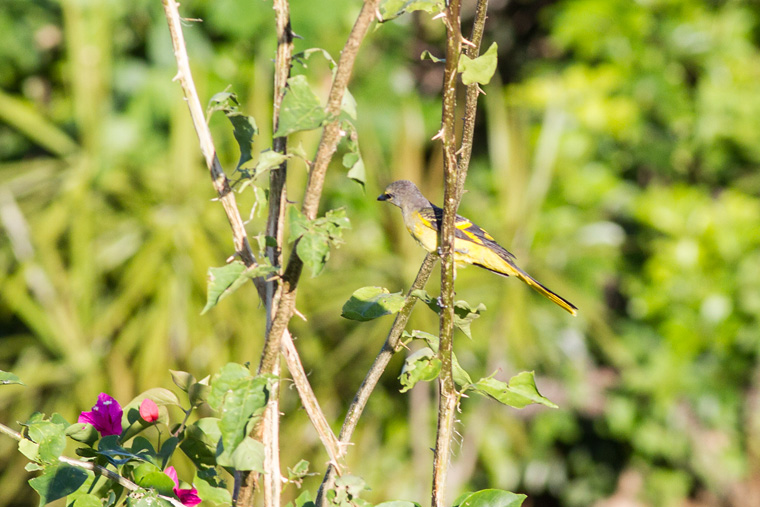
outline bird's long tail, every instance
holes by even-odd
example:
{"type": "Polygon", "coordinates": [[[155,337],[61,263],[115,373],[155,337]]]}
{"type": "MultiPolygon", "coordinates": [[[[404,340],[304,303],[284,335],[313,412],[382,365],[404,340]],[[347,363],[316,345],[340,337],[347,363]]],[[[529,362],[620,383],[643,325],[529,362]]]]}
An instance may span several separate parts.
{"type": "Polygon", "coordinates": [[[516,276],[536,291],[552,301],[574,316],[577,314],[577,307],[568,301],[546,287],[519,268],[516,269],[516,276]]]}
{"type": "Polygon", "coordinates": [[[577,315],[577,307],[543,285],[517,266],[514,263],[510,258],[505,255],[498,255],[499,262],[493,262],[491,266],[487,266],[484,264],[477,264],[499,275],[507,277],[511,275],[515,276],[524,282],[536,291],[555,303],[574,316],[577,315]]]}

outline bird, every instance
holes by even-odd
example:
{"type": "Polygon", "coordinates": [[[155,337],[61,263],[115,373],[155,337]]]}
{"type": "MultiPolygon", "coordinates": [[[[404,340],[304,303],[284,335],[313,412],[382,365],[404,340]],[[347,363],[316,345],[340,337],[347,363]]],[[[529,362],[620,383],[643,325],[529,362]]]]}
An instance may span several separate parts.
{"type": "MultiPolygon", "coordinates": [[[[467,218],[456,214],[455,223],[454,257],[455,264],[460,267],[472,264],[486,269],[504,277],[515,276],[574,316],[577,314],[577,307],[540,283],[516,265],[514,255],[498,244],[490,234],[467,218]]],[[[430,253],[438,253],[443,210],[433,204],[424,196],[413,182],[406,180],[398,180],[389,184],[376,200],[386,201],[400,208],[405,226],[417,243],[430,253]]]]}

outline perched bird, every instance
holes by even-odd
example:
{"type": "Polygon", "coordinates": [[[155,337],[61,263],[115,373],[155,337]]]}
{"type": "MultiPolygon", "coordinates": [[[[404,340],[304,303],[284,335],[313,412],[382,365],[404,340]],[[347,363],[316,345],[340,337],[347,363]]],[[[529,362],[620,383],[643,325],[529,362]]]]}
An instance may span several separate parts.
{"type": "MultiPolygon", "coordinates": [[[[577,314],[577,308],[571,303],[547,288],[529,275],[515,264],[515,257],[496,242],[490,234],[466,218],[456,215],[455,223],[454,260],[457,266],[472,264],[482,267],[502,276],[515,276],[546,297],[573,315],[577,314]]],[[[405,226],[417,242],[428,252],[438,253],[440,230],[444,211],[430,202],[410,180],[398,180],[388,185],[383,194],[378,197],[378,201],[388,201],[401,209],[405,226]]]]}

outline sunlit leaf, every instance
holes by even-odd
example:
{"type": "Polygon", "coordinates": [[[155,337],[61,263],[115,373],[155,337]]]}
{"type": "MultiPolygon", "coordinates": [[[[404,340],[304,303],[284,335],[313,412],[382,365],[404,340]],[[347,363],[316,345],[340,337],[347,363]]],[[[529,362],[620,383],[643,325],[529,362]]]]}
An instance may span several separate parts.
{"type": "Polygon", "coordinates": [[[212,267],[208,269],[207,303],[200,314],[204,314],[216,305],[221,300],[231,294],[251,279],[269,274],[277,270],[273,266],[265,264],[261,264],[248,268],[241,261],[236,261],[221,267],[212,267]]]}
{"type": "Polygon", "coordinates": [[[558,406],[540,394],[535,384],[534,373],[532,372],[522,372],[511,378],[508,384],[497,380],[492,377],[483,378],[474,383],[473,387],[475,391],[488,396],[506,405],[516,408],[523,408],[528,405],[535,403],[544,405],[551,408],[558,408],[558,406]]]}
{"type": "Polygon", "coordinates": [[[468,85],[476,82],[484,85],[489,83],[497,67],[497,57],[498,47],[495,41],[485,53],[472,60],[465,55],[460,55],[458,70],[462,75],[462,80],[463,84],[468,85]]]}
{"type": "Polygon", "coordinates": [[[299,131],[315,129],[322,126],[327,116],[318,98],[311,89],[305,76],[298,75],[288,79],[288,84],[281,107],[278,128],[272,137],[283,137],[299,131]]]}
{"type": "Polygon", "coordinates": [[[430,51],[426,50],[423,50],[420,56],[420,60],[424,60],[428,59],[434,62],[435,63],[445,62],[445,58],[439,58],[433,55],[430,51]]]}
{"type": "Polygon", "coordinates": [[[368,321],[386,315],[397,313],[401,308],[405,302],[405,298],[400,292],[396,293],[390,293],[387,289],[380,287],[364,287],[354,291],[351,297],[343,306],[341,316],[347,319],[359,321],[368,321]]]}
{"type": "MultiPolygon", "coordinates": [[[[472,339],[470,328],[472,321],[478,318],[482,312],[486,310],[486,307],[482,302],[473,308],[467,301],[459,300],[454,302],[454,325],[462,331],[468,338],[472,339]]],[[[440,306],[436,298],[432,298],[424,289],[412,291],[411,295],[418,298],[425,303],[428,307],[439,315],[441,310],[440,306]]]]}
{"type": "Polygon", "coordinates": [[[0,371],[0,385],[11,384],[16,384],[25,385],[15,374],[1,370],[0,371]]]}
{"type": "Polygon", "coordinates": [[[405,392],[409,390],[419,381],[430,381],[436,379],[441,369],[441,361],[436,357],[436,353],[432,349],[425,347],[411,354],[406,358],[399,378],[402,386],[401,393],[405,392]]]}
{"type": "Polygon", "coordinates": [[[460,496],[454,503],[454,507],[520,507],[528,496],[521,494],[516,494],[508,491],[496,489],[487,489],[471,493],[466,493],[460,496]]]}

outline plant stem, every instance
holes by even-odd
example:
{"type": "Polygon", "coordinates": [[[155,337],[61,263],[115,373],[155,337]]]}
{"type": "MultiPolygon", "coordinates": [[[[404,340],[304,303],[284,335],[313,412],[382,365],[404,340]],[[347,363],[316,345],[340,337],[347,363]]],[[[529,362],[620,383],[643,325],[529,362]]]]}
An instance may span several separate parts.
{"type": "MultiPolygon", "coordinates": [[[[272,384],[268,401],[261,423],[255,428],[253,437],[265,444],[264,469],[268,472],[264,475],[263,488],[265,507],[279,507],[282,486],[279,456],[279,382],[272,384]]],[[[293,34],[291,29],[289,5],[287,0],[274,0],[275,21],[277,38],[277,48],[275,60],[273,110],[273,132],[277,132],[281,106],[290,72],[293,49],[293,34]]],[[[270,172],[269,211],[265,234],[275,240],[275,245],[267,247],[267,255],[272,266],[280,268],[282,264],[283,230],[286,194],[287,159],[278,168],[270,172]]],[[[266,283],[265,303],[267,318],[267,331],[259,367],[259,374],[271,374],[280,378],[281,371],[278,353],[283,343],[282,334],[273,334],[271,330],[276,310],[279,305],[282,288],[279,277],[266,283]]],[[[239,493],[241,505],[251,505],[258,476],[257,472],[248,472],[239,493]]],[[[287,137],[275,137],[273,141],[273,150],[284,155],[287,153],[287,137]]]]}
{"type": "MultiPolygon", "coordinates": [[[[169,27],[178,67],[178,72],[175,79],[179,81],[190,109],[192,120],[200,141],[201,149],[212,177],[212,181],[222,203],[233,231],[233,239],[236,250],[245,264],[250,267],[256,264],[256,260],[247,238],[242,219],[236,205],[234,195],[230,190],[226,177],[217,157],[209,129],[206,123],[189,66],[189,61],[182,31],[181,19],[179,15],[177,2],[173,0],[162,0],[169,27]]],[[[340,455],[336,437],[331,432],[327,433],[324,428],[329,429],[329,425],[309,384],[307,376],[299,359],[290,334],[286,328],[279,333],[282,348],[288,352],[285,356],[288,368],[291,373],[300,397],[307,408],[307,413],[332,459],[340,455]]],[[[257,278],[254,283],[262,300],[266,301],[266,291],[263,279],[257,278]]]]}
{"type": "Polygon", "coordinates": [[[461,48],[460,0],[450,0],[444,12],[444,18],[447,30],[446,64],[444,73],[442,111],[442,124],[440,135],[443,147],[444,173],[444,198],[439,253],[441,260],[441,291],[440,302],[441,308],[439,338],[440,342],[438,356],[441,361],[441,371],[438,378],[439,394],[438,423],[433,468],[432,507],[443,507],[445,503],[445,489],[456,408],[459,397],[454,384],[452,370],[454,299],[454,267],[453,250],[457,201],[457,183],[458,183],[455,127],[457,71],[461,48]]]}
{"type": "MultiPolygon", "coordinates": [[[[383,345],[356,394],[347,412],[339,437],[340,444],[346,446],[349,442],[372,392],[375,388],[393,355],[399,348],[401,334],[405,328],[417,298],[409,296],[413,291],[424,287],[431,274],[436,261],[436,256],[432,254],[427,254],[418,272],[416,279],[408,291],[404,305],[398,313],[383,345]]],[[[324,493],[333,487],[336,470],[332,463],[328,468],[318,491],[315,505],[321,506],[324,499],[324,493]]]]}

